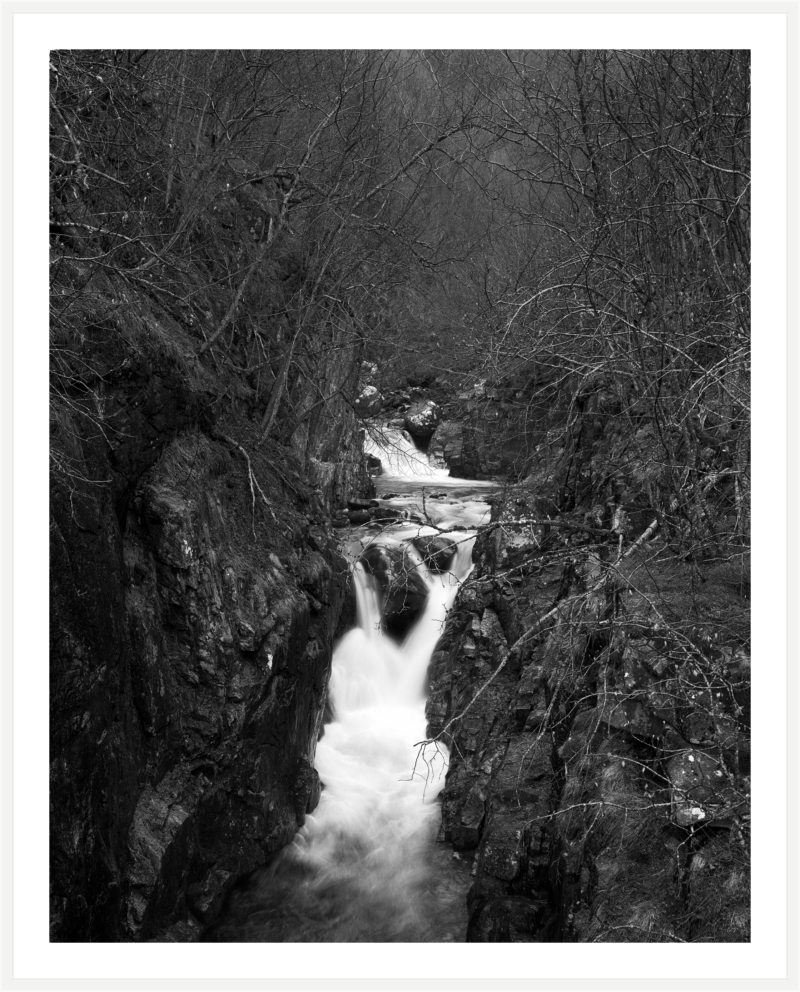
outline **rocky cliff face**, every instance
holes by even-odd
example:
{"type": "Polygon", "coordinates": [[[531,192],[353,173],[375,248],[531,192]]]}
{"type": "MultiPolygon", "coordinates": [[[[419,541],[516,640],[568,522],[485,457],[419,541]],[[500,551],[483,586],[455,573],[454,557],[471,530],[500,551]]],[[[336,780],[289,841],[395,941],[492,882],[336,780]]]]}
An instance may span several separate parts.
{"type": "MultiPolygon", "coordinates": [[[[189,357],[194,347],[178,323],[159,313],[159,334],[145,340],[118,327],[87,326],[81,352],[92,360],[82,371],[72,369],[50,412],[54,469],[51,499],[51,938],[56,941],[190,938],[215,911],[229,883],[288,842],[318,798],[319,783],[312,764],[324,706],[334,634],[348,616],[347,571],[328,526],[331,506],[368,489],[357,425],[346,404],[308,413],[282,443],[263,441],[245,382],[223,381],[189,357]]],[[[331,392],[359,360],[340,349],[326,369],[331,392]]],[[[294,409],[302,411],[303,393],[294,393],[294,409]]]]}
{"type": "Polygon", "coordinates": [[[395,413],[389,425],[397,429],[406,429],[426,448],[429,458],[438,468],[448,468],[453,476],[466,479],[521,478],[529,468],[532,452],[547,440],[549,432],[566,421],[571,398],[550,381],[549,370],[530,369],[490,384],[483,380],[461,389],[446,377],[429,378],[425,387],[414,386],[389,393],[383,405],[383,414],[395,413]]]}
{"type": "Polygon", "coordinates": [[[454,745],[443,802],[443,834],[456,850],[474,854],[468,941],[594,941],[747,940],[749,931],[749,664],[746,621],[737,625],[747,593],[737,583],[735,564],[726,561],[707,573],[703,589],[694,589],[668,553],[660,559],[649,546],[610,568],[608,556],[574,531],[528,527],[514,522],[541,514],[535,500],[522,490],[493,516],[505,524],[483,534],[475,545],[476,570],[460,595],[432,664],[428,730],[454,745]]]}

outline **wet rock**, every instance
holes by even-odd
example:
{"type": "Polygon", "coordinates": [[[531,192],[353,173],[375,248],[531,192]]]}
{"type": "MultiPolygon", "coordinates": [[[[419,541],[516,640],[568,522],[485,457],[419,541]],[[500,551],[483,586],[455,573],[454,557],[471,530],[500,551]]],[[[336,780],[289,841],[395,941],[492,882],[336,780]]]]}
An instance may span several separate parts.
{"type": "Polygon", "coordinates": [[[391,545],[371,544],[359,557],[367,572],[375,577],[382,594],[382,621],[386,631],[399,637],[407,631],[425,605],[429,589],[417,571],[413,562],[403,548],[391,545]]]}
{"type": "Polygon", "coordinates": [[[423,557],[427,567],[438,572],[443,572],[447,570],[455,555],[457,547],[454,541],[441,536],[423,536],[415,539],[413,543],[423,557]]]}
{"type": "Polygon", "coordinates": [[[423,581],[417,574],[411,576],[403,577],[394,582],[388,590],[384,606],[384,624],[387,631],[398,636],[404,635],[408,630],[424,607],[428,594],[428,590],[423,581]]]}
{"type": "Polygon", "coordinates": [[[377,415],[383,407],[384,403],[384,399],[376,387],[372,385],[366,385],[357,398],[354,405],[356,410],[360,415],[368,417],[377,415]]]}
{"type": "Polygon", "coordinates": [[[374,506],[368,511],[371,519],[377,521],[389,521],[403,519],[403,511],[395,507],[381,506],[374,506]]]}
{"type": "Polygon", "coordinates": [[[368,510],[364,509],[365,510],[348,510],[347,515],[348,519],[351,524],[359,524],[368,523],[370,520],[370,515],[368,510]]]}
{"type": "Polygon", "coordinates": [[[439,406],[432,400],[414,402],[404,416],[404,426],[412,436],[423,439],[430,438],[441,420],[441,412],[439,406]]]}
{"type": "Polygon", "coordinates": [[[372,507],[379,506],[378,501],[373,499],[364,499],[354,498],[347,501],[347,506],[348,510],[368,510],[372,507]]]}
{"type": "Polygon", "coordinates": [[[428,456],[431,464],[438,468],[449,468],[452,475],[459,475],[462,467],[463,439],[463,425],[456,421],[443,421],[437,427],[431,438],[428,450],[428,456]]]}

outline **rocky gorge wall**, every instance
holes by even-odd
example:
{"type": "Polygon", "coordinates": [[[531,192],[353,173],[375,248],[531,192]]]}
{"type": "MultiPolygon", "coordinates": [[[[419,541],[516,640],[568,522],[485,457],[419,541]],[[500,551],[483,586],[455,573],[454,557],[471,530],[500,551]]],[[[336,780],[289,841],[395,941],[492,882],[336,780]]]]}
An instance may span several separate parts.
{"type": "MultiPolygon", "coordinates": [[[[355,336],[320,343],[316,377],[287,381],[285,408],[264,440],[264,389],[217,362],[197,360],[197,332],[141,298],[133,301],[139,322],[84,322],[81,361],[70,366],[51,408],[51,826],[52,940],[191,940],[214,918],[232,885],[287,843],[319,797],[312,756],[321,727],[334,637],[353,618],[346,569],[329,524],[388,519],[386,510],[355,498],[370,495],[358,422],[350,402],[362,356],[355,336]]],[[[749,785],[747,574],[746,552],[690,559],[642,536],[656,510],[646,488],[650,461],[627,458],[630,477],[609,477],[602,423],[613,411],[610,396],[595,387],[564,427],[561,407],[482,393],[463,402],[440,397],[439,423],[426,423],[422,443],[456,475],[528,474],[524,484],[507,490],[475,547],[476,570],[460,595],[431,668],[430,733],[444,731],[454,755],[443,800],[443,836],[474,863],[468,940],[747,940],[749,785]],[[534,441],[542,452],[541,485],[529,459],[534,441]],[[629,556],[612,564],[623,530],[629,556]],[[499,404],[506,412],[492,421],[483,414],[499,404]]],[[[432,398],[419,387],[388,408],[398,415],[432,398]]],[[[702,494],[726,475],[708,470],[702,494]]]]}
{"type": "Polygon", "coordinates": [[[476,569],[460,593],[431,666],[429,736],[440,734],[452,751],[443,801],[443,837],[462,858],[473,858],[467,940],[496,942],[579,941],[737,941],[749,939],[749,662],[746,621],[740,620],[748,593],[738,581],[736,563],[723,562],[710,571],[701,590],[693,589],[681,569],[646,540],[623,561],[617,562],[567,521],[546,528],[518,523],[543,516],[532,493],[518,487],[493,512],[494,524],[481,533],[474,549],[476,569]]]}
{"type": "MultiPolygon", "coordinates": [[[[365,417],[382,417],[392,429],[405,429],[423,443],[433,466],[449,469],[451,476],[468,479],[522,478],[530,469],[532,456],[568,419],[571,403],[570,391],[556,385],[548,371],[534,368],[499,379],[498,383],[472,382],[468,376],[460,385],[456,379],[443,375],[425,377],[422,385],[410,385],[420,381],[418,374],[410,376],[407,388],[387,390],[385,395],[373,384],[367,385],[356,405],[365,417]],[[431,404],[435,409],[434,417],[429,415],[431,404]]],[[[365,380],[371,383],[379,380],[378,366],[373,365],[374,373],[365,380]]]]}
{"type": "MultiPolygon", "coordinates": [[[[334,635],[352,611],[345,566],[329,527],[331,507],[369,490],[357,423],[347,403],[330,404],[323,416],[306,416],[302,431],[264,442],[247,383],[219,373],[193,359],[193,338],[161,312],[148,328],[87,325],[82,346],[92,361],[60,390],[51,408],[52,473],[50,591],[51,609],[50,753],[51,759],[51,937],[53,941],[191,939],[215,912],[229,884],[288,842],[320,795],[312,758],[322,722],[334,635]]],[[[341,349],[324,369],[322,385],[333,392],[358,364],[358,354],[341,349]]]]}

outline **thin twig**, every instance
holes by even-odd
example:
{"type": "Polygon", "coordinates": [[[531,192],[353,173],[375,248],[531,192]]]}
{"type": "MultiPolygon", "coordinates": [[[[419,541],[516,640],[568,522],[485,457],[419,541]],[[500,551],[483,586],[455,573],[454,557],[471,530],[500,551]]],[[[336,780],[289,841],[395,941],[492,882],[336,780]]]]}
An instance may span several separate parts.
{"type": "Polygon", "coordinates": [[[273,521],[278,522],[271,504],[264,493],[254,473],[249,455],[244,448],[233,439],[224,433],[216,432],[216,436],[227,443],[240,453],[244,458],[247,464],[249,481],[252,498],[253,526],[253,533],[256,537],[255,526],[255,515],[256,489],[272,517],[273,521]]]}

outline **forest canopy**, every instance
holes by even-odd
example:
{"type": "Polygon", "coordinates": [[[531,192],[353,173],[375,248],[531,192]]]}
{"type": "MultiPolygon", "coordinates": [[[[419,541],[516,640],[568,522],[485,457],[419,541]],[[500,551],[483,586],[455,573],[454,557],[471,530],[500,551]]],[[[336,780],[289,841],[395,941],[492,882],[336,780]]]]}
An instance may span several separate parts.
{"type": "MultiPolygon", "coordinates": [[[[94,321],[113,320],[126,284],[143,286],[195,334],[197,356],[207,353],[248,377],[265,437],[275,430],[282,409],[298,423],[330,395],[298,401],[295,386],[310,382],[330,349],[352,342],[389,377],[416,368],[449,375],[455,383],[531,381],[576,400],[599,393],[603,412],[625,426],[624,439],[610,438],[603,456],[631,473],[661,511],[691,502],[691,529],[709,530],[707,499],[722,490],[736,540],[749,534],[750,102],[748,51],[120,51],[53,51],[50,61],[54,354],[68,380],[73,374],[64,345],[90,310],[94,321]]],[[[357,376],[336,389],[355,391],[357,376]]]]}

